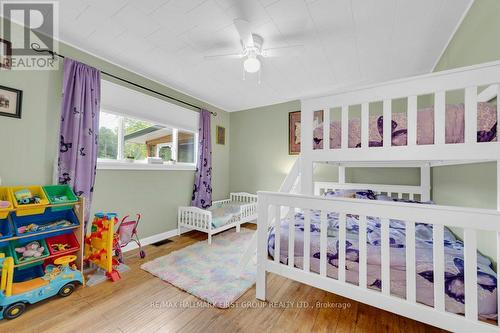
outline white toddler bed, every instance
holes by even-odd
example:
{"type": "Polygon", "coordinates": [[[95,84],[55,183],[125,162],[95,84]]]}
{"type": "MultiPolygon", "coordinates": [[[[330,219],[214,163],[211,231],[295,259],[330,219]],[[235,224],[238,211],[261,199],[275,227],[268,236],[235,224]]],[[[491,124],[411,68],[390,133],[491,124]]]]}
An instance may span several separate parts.
{"type": "Polygon", "coordinates": [[[231,228],[236,227],[236,231],[239,232],[241,224],[253,221],[257,219],[257,195],[242,192],[237,193],[231,193],[229,199],[222,200],[213,202],[211,207],[205,210],[197,207],[178,207],[178,226],[180,234],[182,228],[201,231],[208,234],[208,243],[211,244],[211,239],[213,235],[231,228]]]}

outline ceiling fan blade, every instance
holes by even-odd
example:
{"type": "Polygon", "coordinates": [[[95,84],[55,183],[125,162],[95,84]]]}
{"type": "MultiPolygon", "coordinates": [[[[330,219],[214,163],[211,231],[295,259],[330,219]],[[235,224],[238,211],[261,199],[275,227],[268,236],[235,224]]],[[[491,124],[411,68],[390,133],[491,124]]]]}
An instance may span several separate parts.
{"type": "Polygon", "coordinates": [[[226,54],[212,55],[208,55],[204,56],[204,59],[207,60],[229,59],[240,59],[244,57],[244,55],[240,53],[234,53],[230,54],[226,54]]]}
{"type": "Polygon", "coordinates": [[[233,23],[234,23],[235,27],[239,34],[244,47],[252,47],[254,46],[254,42],[249,22],[245,20],[241,19],[237,18],[239,19],[234,19],[233,23]]]}
{"type": "Polygon", "coordinates": [[[302,45],[291,45],[293,46],[289,46],[273,48],[264,49],[262,52],[262,56],[266,58],[267,57],[272,57],[291,56],[295,56],[302,55],[304,52],[304,46],[302,45]]]}

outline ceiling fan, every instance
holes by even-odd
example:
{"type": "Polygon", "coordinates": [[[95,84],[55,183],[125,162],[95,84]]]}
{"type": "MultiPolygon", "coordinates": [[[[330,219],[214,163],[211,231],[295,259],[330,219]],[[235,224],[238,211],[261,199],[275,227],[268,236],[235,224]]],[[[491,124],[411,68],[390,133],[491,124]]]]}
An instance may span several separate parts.
{"type": "Polygon", "coordinates": [[[303,45],[297,45],[265,49],[263,48],[264,38],[257,34],[251,33],[250,23],[243,19],[238,18],[233,20],[234,25],[239,35],[242,48],[241,52],[226,54],[210,55],[204,56],[205,60],[220,59],[244,59],[243,64],[244,71],[248,73],[253,73],[260,72],[263,60],[269,57],[273,57],[297,55],[297,51],[303,51],[303,45]]]}

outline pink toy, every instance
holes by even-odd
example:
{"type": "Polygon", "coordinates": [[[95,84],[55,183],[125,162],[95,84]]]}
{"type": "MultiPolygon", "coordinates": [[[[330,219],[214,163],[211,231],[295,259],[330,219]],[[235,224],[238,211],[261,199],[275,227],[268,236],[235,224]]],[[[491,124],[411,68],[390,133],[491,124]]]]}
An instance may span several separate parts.
{"type": "Polygon", "coordinates": [[[38,258],[39,257],[43,254],[44,248],[45,247],[41,247],[39,242],[35,241],[28,243],[27,245],[23,247],[15,248],[15,251],[22,254],[24,259],[34,258],[38,258]]]}

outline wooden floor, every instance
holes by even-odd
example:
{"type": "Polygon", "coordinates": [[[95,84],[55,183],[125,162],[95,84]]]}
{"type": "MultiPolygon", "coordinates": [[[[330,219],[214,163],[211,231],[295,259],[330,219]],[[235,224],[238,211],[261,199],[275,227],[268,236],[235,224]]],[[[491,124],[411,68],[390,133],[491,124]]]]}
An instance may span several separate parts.
{"type": "MultiPolygon", "coordinates": [[[[122,279],[116,283],[106,282],[93,287],[80,288],[68,298],[55,298],[42,303],[29,306],[25,314],[14,320],[0,322],[0,332],[94,332],[247,332],[436,332],[440,330],[412,320],[405,318],[293,281],[272,274],[268,276],[269,303],[255,300],[255,287],[246,292],[238,301],[235,307],[225,310],[208,307],[206,303],[138,268],[143,261],[138,258],[137,251],[126,252],[126,262],[132,269],[122,275],[122,279]],[[306,301],[310,307],[304,308],[306,301]],[[318,301],[322,305],[316,307],[318,301]]],[[[146,246],[147,256],[145,260],[150,260],[199,241],[206,239],[206,235],[196,232],[192,232],[171,239],[175,241],[159,247],[146,246]]],[[[233,229],[226,232],[235,232],[233,229]]]]}

